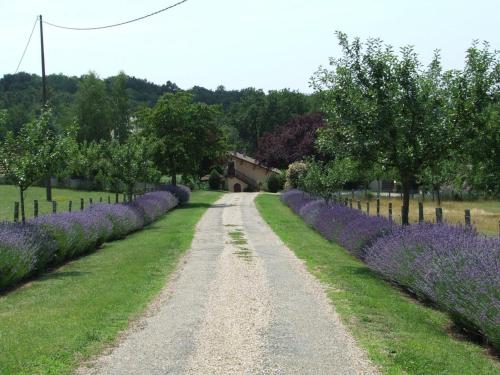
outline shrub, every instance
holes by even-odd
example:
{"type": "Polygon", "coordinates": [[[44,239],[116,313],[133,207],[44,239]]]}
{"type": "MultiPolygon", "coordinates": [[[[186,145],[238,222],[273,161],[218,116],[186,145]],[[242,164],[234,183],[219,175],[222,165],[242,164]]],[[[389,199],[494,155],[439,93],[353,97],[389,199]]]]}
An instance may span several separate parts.
{"type": "Polygon", "coordinates": [[[179,201],[179,205],[183,205],[189,202],[191,191],[191,190],[188,186],[182,185],[165,184],[160,186],[160,190],[169,192],[175,196],[178,200],[179,201]]]}
{"type": "Polygon", "coordinates": [[[385,277],[405,287],[418,296],[432,301],[440,307],[448,311],[457,323],[482,333],[495,347],[500,348],[500,238],[487,237],[476,233],[473,229],[465,227],[426,223],[407,226],[395,226],[391,232],[374,243],[367,251],[366,260],[368,266],[385,277]]]}
{"type": "Polygon", "coordinates": [[[267,190],[272,193],[275,193],[283,189],[283,181],[279,175],[272,173],[267,180],[267,190]]]}
{"type": "Polygon", "coordinates": [[[357,210],[353,210],[343,205],[327,203],[322,199],[317,199],[308,194],[302,192],[298,190],[292,190],[285,192],[282,196],[282,200],[288,205],[308,223],[329,240],[336,241],[356,256],[363,259],[366,247],[380,236],[389,231],[393,225],[389,220],[382,217],[375,217],[369,216],[357,210]]]}
{"type": "Polygon", "coordinates": [[[209,188],[212,190],[219,190],[221,187],[222,183],[222,179],[219,173],[214,169],[215,170],[212,170],[209,176],[208,185],[209,183],[209,188]]]}
{"type": "Polygon", "coordinates": [[[425,223],[406,226],[397,225],[384,218],[369,216],[339,204],[331,204],[299,190],[290,190],[282,194],[282,200],[296,213],[325,237],[340,244],[353,254],[365,261],[369,267],[380,274],[385,278],[406,288],[417,296],[431,301],[448,312],[454,321],[483,335],[498,349],[500,345],[500,238],[487,237],[476,233],[473,229],[467,227],[425,223]]]}
{"type": "Polygon", "coordinates": [[[2,222],[0,225],[0,289],[1,289],[29,276],[35,272],[43,270],[51,260],[56,249],[56,245],[51,238],[36,225],[2,222]]]}
{"type": "MultiPolygon", "coordinates": [[[[116,204],[100,204],[92,205],[83,211],[69,212],[42,216],[32,219],[26,224],[0,223],[0,289],[25,278],[34,272],[44,270],[48,263],[57,264],[73,257],[91,251],[104,242],[123,237],[127,234],[139,229],[155,220],[160,216],[177,205],[179,200],[171,193],[164,190],[145,194],[130,203],[116,204]]],[[[181,186],[179,190],[187,194],[181,186]]]]}
{"type": "Polygon", "coordinates": [[[290,164],[287,169],[286,174],[285,189],[294,189],[299,187],[299,182],[302,175],[307,172],[307,164],[303,162],[299,161],[290,164]]]}

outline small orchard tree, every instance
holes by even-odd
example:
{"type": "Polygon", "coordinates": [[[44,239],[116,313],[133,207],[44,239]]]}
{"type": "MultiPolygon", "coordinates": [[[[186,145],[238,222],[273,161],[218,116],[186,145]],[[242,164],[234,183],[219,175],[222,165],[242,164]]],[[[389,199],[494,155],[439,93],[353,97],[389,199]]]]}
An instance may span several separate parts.
{"type": "Polygon", "coordinates": [[[54,171],[66,165],[66,161],[73,150],[74,144],[74,134],[70,133],[54,134],[50,127],[50,111],[43,111],[39,118],[32,122],[25,124],[20,130],[17,136],[10,132],[8,132],[0,147],[2,157],[0,161],[5,171],[7,177],[19,188],[20,196],[20,205],[22,222],[24,223],[26,218],[25,214],[24,193],[32,184],[44,178],[49,171],[54,171]]]}
{"type": "Polygon", "coordinates": [[[403,223],[408,224],[410,189],[417,176],[426,166],[434,164],[443,157],[450,146],[449,129],[446,114],[446,91],[439,56],[437,52],[428,68],[423,68],[412,47],[403,47],[399,54],[394,52],[393,47],[385,45],[378,39],[369,39],[364,47],[359,39],[350,42],[345,34],[338,32],[337,34],[343,54],[339,59],[330,58],[331,70],[322,68],[313,76],[313,85],[323,99],[323,112],[327,114],[327,127],[325,131],[320,131],[319,141],[323,150],[335,158],[343,159],[348,156],[367,168],[376,163],[390,169],[397,170],[402,186],[403,198],[403,223]]]}
{"type": "Polygon", "coordinates": [[[127,195],[129,200],[132,199],[137,183],[159,180],[160,175],[154,164],[152,157],[153,153],[154,145],[152,141],[143,136],[133,134],[123,143],[119,143],[116,139],[111,141],[107,146],[108,168],[110,180],[115,182],[120,181],[125,185],[127,195]]]}

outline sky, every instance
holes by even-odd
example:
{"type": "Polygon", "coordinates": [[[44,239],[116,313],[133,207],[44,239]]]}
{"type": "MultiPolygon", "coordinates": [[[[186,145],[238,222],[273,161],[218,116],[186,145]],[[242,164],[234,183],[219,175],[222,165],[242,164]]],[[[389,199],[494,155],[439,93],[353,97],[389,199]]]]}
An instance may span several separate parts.
{"type": "MultiPolygon", "coordinates": [[[[328,65],[329,57],[338,57],[340,52],[335,35],[336,29],[345,32],[351,37],[369,38],[376,37],[397,48],[406,45],[414,45],[423,63],[428,64],[435,48],[441,51],[443,65],[446,69],[463,67],[465,52],[475,39],[488,41],[494,49],[500,49],[500,0],[225,0],[189,0],[178,7],[142,21],[115,28],[96,31],[75,31],[63,30],[44,25],[45,54],[47,74],[60,73],[79,76],[93,70],[102,78],[117,74],[119,71],[160,84],[170,80],[185,90],[195,85],[213,89],[222,84],[228,89],[254,87],[266,90],[287,88],[312,93],[309,83],[310,78],[320,65],[328,65]]],[[[180,0],[150,0],[144,1],[122,0],[30,0],[16,1],[0,0],[0,75],[14,73],[37,15],[42,14],[45,21],[68,26],[85,27],[106,25],[141,16],[173,4],[180,0]]],[[[19,71],[40,74],[40,41],[38,25],[19,71]]]]}

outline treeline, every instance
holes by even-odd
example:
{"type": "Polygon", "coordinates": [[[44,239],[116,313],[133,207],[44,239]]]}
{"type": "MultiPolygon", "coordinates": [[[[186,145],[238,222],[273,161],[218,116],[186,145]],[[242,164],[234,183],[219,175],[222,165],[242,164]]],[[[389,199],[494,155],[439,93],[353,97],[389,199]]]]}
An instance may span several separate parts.
{"type": "MultiPolygon", "coordinates": [[[[48,96],[48,104],[52,111],[54,128],[62,132],[75,122],[78,127],[78,140],[87,142],[114,139],[124,140],[134,129],[134,123],[144,110],[153,107],[162,95],[169,93],[187,92],[191,94],[194,102],[217,106],[221,114],[218,120],[225,130],[230,147],[240,151],[252,154],[256,151],[258,140],[262,135],[284,124],[293,117],[315,111],[319,107],[316,97],[288,90],[265,91],[253,88],[238,90],[227,90],[222,86],[212,90],[197,86],[185,91],[170,81],[161,85],[121,73],[116,76],[101,79],[93,72],[79,77],[56,74],[47,76],[48,96]]],[[[41,77],[32,73],[5,74],[0,80],[0,108],[6,111],[5,123],[0,130],[0,137],[4,138],[7,131],[18,133],[22,125],[34,120],[41,112],[41,77]]]]}

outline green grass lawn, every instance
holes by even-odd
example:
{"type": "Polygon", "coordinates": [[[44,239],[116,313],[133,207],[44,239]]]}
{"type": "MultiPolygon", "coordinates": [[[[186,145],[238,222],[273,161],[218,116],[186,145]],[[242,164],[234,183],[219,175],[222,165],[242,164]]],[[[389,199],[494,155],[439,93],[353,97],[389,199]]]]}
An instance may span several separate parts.
{"type": "Polygon", "coordinates": [[[221,193],[211,192],[193,192],[190,204],[167,214],[154,224],[122,240],[105,244],[101,249],[90,255],[71,262],[60,268],[7,294],[0,297],[0,374],[68,374],[84,359],[97,353],[116,338],[118,332],[126,328],[130,321],[141,313],[150,301],[163,287],[166,279],[175,268],[179,258],[189,247],[194,234],[195,225],[207,207],[219,197],[221,193]]]}
{"type": "Polygon", "coordinates": [[[453,324],[446,314],[416,302],[391,285],[382,280],[340,246],[329,242],[307,225],[274,195],[262,194],[256,198],[257,208],[267,222],[297,256],[305,261],[309,270],[327,286],[328,294],[341,318],[375,364],[379,365],[385,374],[500,374],[500,362],[488,355],[486,349],[462,338],[453,336],[450,332],[453,324]]]}
{"type": "MultiPolygon", "coordinates": [[[[57,202],[57,211],[62,212],[68,210],[69,201],[72,200],[73,210],[80,210],[80,199],[84,198],[86,208],[89,203],[89,198],[92,198],[94,203],[99,201],[101,197],[106,203],[109,195],[113,203],[116,196],[113,193],[92,191],[82,191],[67,189],[52,188],[53,200],[57,202]]],[[[6,220],[13,221],[14,215],[14,202],[19,202],[20,200],[18,188],[12,185],[0,185],[0,220],[6,220]]],[[[25,193],[26,218],[33,217],[34,200],[39,200],[39,214],[52,213],[52,203],[46,201],[45,188],[41,187],[30,187],[25,193]]],[[[123,198],[120,195],[120,200],[123,198]]]]}

